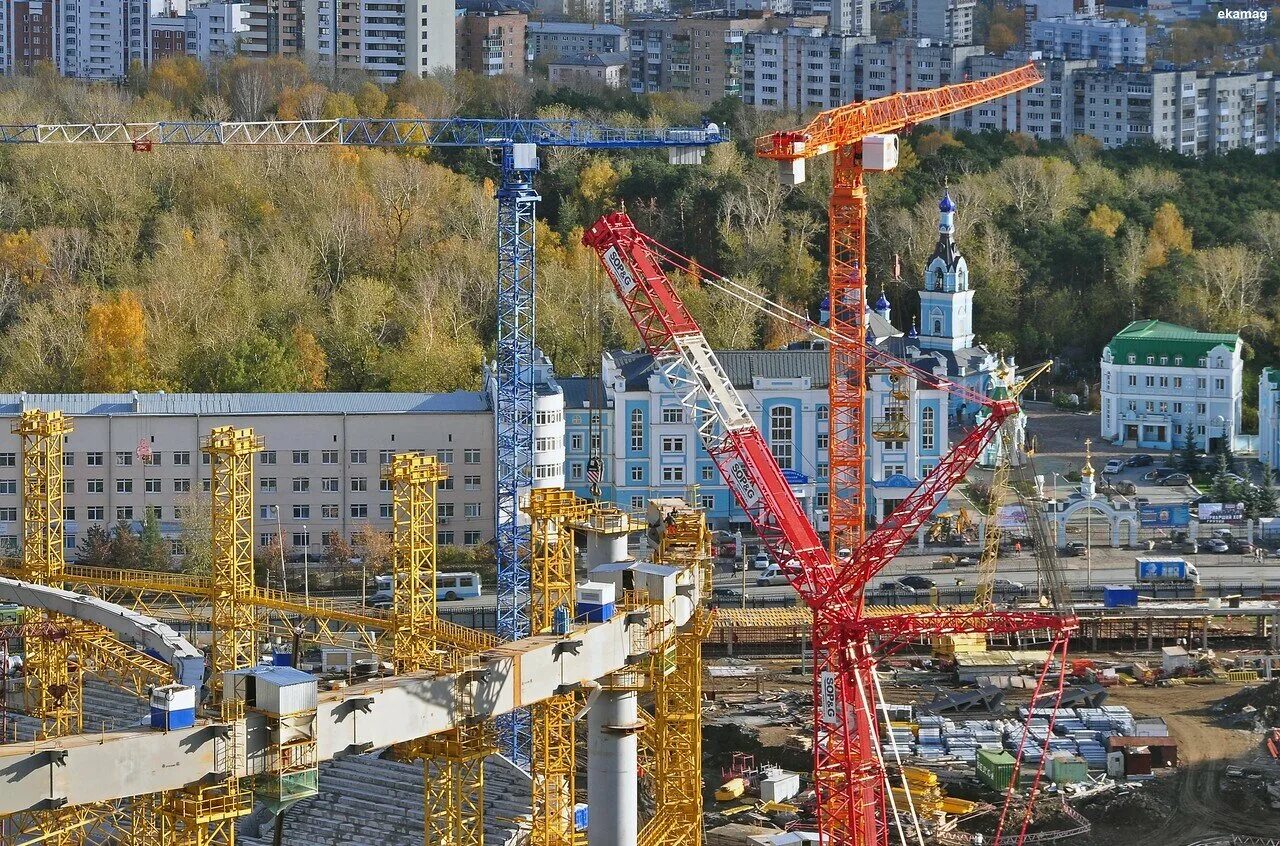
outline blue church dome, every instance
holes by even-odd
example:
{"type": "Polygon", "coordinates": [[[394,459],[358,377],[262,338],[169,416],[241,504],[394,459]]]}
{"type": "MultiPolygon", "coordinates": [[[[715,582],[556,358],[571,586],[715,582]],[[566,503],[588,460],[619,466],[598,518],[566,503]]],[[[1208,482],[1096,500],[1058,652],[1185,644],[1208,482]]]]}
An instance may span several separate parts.
{"type": "Polygon", "coordinates": [[[919,338],[919,334],[917,328],[915,320],[913,319],[911,327],[907,334],[907,339],[914,340],[919,338]]]}
{"type": "Polygon", "coordinates": [[[887,299],[883,291],[880,294],[878,299],[875,304],[875,310],[878,312],[890,309],[891,305],[887,299]]]}
{"type": "Polygon", "coordinates": [[[939,204],[939,210],[944,213],[952,213],[956,210],[956,206],[953,200],[950,198],[949,191],[945,191],[942,199],[939,204]]]}

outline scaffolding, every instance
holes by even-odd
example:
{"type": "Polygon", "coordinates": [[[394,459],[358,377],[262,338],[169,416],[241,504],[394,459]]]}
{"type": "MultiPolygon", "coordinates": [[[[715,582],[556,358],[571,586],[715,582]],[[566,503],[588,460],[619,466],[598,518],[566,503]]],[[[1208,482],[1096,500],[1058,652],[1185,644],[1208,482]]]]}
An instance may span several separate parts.
{"type": "Polygon", "coordinates": [[[483,846],[484,784],[483,762],[487,756],[496,752],[490,727],[485,722],[473,722],[413,743],[414,751],[422,756],[424,771],[424,843],[430,846],[483,846]]]}
{"type": "Polygon", "coordinates": [[[210,672],[211,705],[222,702],[223,673],[256,664],[253,553],[253,454],[264,450],[264,441],[250,430],[225,426],[214,428],[201,446],[202,451],[210,456],[211,471],[212,543],[212,574],[210,672]]]}
{"type": "MultiPolygon", "coordinates": [[[[587,518],[591,506],[572,492],[557,488],[532,489],[525,510],[531,522],[531,581],[530,626],[533,633],[553,632],[566,635],[572,625],[575,581],[575,552],[574,533],[570,524],[587,518]]],[[[531,829],[530,846],[561,846],[574,842],[574,805],[576,788],[575,717],[578,706],[577,696],[569,691],[532,708],[531,779],[531,829]]]]}
{"type": "MultiPolygon", "coordinates": [[[[702,682],[701,648],[712,627],[711,614],[698,607],[688,622],[653,652],[651,676],[655,703],[645,737],[652,756],[656,806],[655,813],[639,834],[639,846],[702,846],[701,696],[702,682]]],[[[700,586],[709,585],[712,571],[711,539],[704,513],[696,508],[675,509],[667,518],[655,555],[655,562],[677,567],[691,574],[700,586]]]]}
{"type": "Polygon", "coordinates": [[[447,467],[438,463],[435,456],[415,452],[396,454],[381,476],[390,483],[393,503],[393,562],[392,659],[396,673],[414,672],[440,666],[442,654],[439,650],[435,634],[436,606],[436,486],[448,476],[447,467]]]}

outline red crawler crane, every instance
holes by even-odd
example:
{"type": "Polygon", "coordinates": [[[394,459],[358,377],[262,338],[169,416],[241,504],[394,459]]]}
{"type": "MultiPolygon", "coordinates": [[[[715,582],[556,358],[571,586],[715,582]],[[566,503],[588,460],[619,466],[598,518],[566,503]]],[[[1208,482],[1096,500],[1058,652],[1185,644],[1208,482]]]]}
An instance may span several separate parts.
{"type": "Polygon", "coordinates": [[[1054,655],[1076,620],[1046,613],[950,610],[872,618],[863,615],[863,589],[914,535],[948,492],[963,478],[1004,421],[1019,410],[1016,401],[991,398],[862,344],[851,347],[864,373],[867,362],[900,368],[930,387],[955,393],[990,410],[989,417],[954,448],[848,561],[833,561],[795,498],[765,440],[695,322],[666,276],[664,266],[679,271],[690,266],[673,252],[640,233],[623,212],[603,216],[584,235],[584,243],[595,249],[657,366],[698,425],[701,440],[770,553],[814,615],[815,779],[819,825],[824,843],[842,846],[881,846],[887,842],[892,821],[885,801],[890,795],[878,742],[879,695],[874,669],[877,647],[891,652],[911,641],[963,632],[1009,633],[1044,629],[1055,634],[1054,655]]]}

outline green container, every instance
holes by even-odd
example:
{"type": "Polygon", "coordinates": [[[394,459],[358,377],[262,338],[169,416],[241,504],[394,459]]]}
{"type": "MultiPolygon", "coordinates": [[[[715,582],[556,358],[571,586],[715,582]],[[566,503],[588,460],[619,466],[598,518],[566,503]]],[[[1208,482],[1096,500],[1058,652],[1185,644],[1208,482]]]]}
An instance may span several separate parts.
{"type": "Polygon", "coordinates": [[[979,779],[987,786],[996,791],[1003,791],[1008,788],[1012,779],[1016,760],[1009,754],[1002,750],[978,749],[976,759],[976,772],[979,779]]]}
{"type": "Polygon", "coordinates": [[[1057,754],[1050,758],[1046,768],[1048,777],[1054,784],[1072,784],[1085,781],[1088,777],[1088,765],[1086,761],[1078,756],[1063,754],[1057,754]]]}

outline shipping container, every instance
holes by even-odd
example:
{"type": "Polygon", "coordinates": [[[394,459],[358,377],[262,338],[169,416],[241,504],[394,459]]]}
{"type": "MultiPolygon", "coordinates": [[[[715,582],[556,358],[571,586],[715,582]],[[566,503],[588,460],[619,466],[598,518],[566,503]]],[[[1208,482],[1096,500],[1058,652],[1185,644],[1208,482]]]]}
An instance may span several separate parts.
{"type": "Polygon", "coordinates": [[[1152,755],[1149,747],[1125,747],[1124,751],[1125,761],[1125,776],[1150,775],[1152,771],[1152,755]]]}
{"type": "Polygon", "coordinates": [[[1047,775],[1054,784],[1072,784],[1085,781],[1088,776],[1088,763],[1078,756],[1066,754],[1056,754],[1049,758],[1047,766],[1047,775]]]}
{"type": "Polygon", "coordinates": [[[1138,603],[1138,589],[1128,586],[1122,586],[1110,585],[1103,588],[1103,595],[1104,607],[1108,608],[1127,607],[1136,607],[1138,603]]]}
{"type": "Polygon", "coordinates": [[[1004,791],[1012,782],[1015,760],[1012,756],[1002,750],[979,749],[976,754],[975,765],[978,778],[986,785],[995,791],[1004,791]]]}

